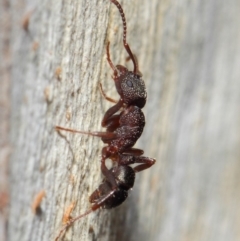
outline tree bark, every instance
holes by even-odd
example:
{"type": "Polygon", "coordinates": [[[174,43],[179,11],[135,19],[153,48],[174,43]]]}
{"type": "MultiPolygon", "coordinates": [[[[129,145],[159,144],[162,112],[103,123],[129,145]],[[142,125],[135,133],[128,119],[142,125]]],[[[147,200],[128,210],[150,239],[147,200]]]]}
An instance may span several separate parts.
{"type": "MultiPolygon", "coordinates": [[[[145,80],[148,91],[148,101],[144,111],[146,115],[146,127],[137,147],[143,148],[146,156],[155,157],[158,161],[152,168],[137,175],[137,180],[128,200],[120,207],[109,211],[101,210],[87,216],[70,227],[63,240],[114,240],[118,241],[173,240],[239,240],[240,210],[239,205],[240,197],[239,186],[240,154],[239,150],[240,138],[239,132],[240,122],[240,70],[239,66],[240,46],[240,17],[238,11],[240,4],[238,0],[186,1],[163,1],[153,0],[123,1],[121,3],[126,15],[128,27],[127,41],[138,58],[140,69],[145,80]]],[[[105,112],[111,105],[103,99],[97,84],[101,82],[108,96],[118,99],[111,76],[112,72],[106,61],[106,43],[110,40],[110,53],[114,64],[126,65],[131,69],[131,64],[126,59],[127,55],[122,45],[122,25],[120,16],[115,6],[106,0],[76,1],[11,1],[10,9],[11,19],[10,49],[12,54],[11,83],[11,129],[10,136],[13,149],[10,166],[10,211],[8,225],[8,240],[54,240],[62,224],[62,218],[66,209],[75,202],[72,217],[82,213],[89,208],[88,197],[98,186],[102,178],[100,170],[100,155],[103,144],[99,138],[55,131],[54,126],[59,125],[80,130],[101,130],[101,120],[105,112]],[[44,191],[45,195],[40,201],[35,198],[44,191]],[[35,209],[39,204],[41,211],[36,213],[35,209]]]]}
{"type": "Polygon", "coordinates": [[[11,150],[9,136],[9,129],[10,107],[10,93],[9,89],[10,85],[10,61],[11,57],[10,50],[10,20],[9,5],[7,1],[2,1],[0,5],[0,77],[0,116],[0,236],[0,240],[5,241],[7,238],[7,231],[6,231],[8,215],[9,188],[9,169],[8,171],[10,151],[11,150]]]}

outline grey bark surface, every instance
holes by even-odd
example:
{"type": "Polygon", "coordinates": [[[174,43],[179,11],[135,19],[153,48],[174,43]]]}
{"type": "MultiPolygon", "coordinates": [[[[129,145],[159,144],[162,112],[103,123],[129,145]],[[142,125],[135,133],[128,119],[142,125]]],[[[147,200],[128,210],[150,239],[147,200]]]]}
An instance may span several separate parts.
{"type": "Polygon", "coordinates": [[[4,4],[0,3],[0,67],[0,124],[0,240],[5,241],[7,238],[7,231],[6,231],[8,215],[9,188],[9,172],[8,168],[10,152],[9,128],[10,108],[10,89],[9,91],[10,83],[10,70],[9,72],[11,58],[10,53],[9,43],[10,39],[10,20],[9,5],[3,1],[4,4]]]}
{"type": "MultiPolygon", "coordinates": [[[[144,110],[146,117],[146,128],[136,147],[143,148],[146,156],[154,157],[158,160],[154,167],[137,175],[137,180],[128,200],[120,207],[109,211],[101,210],[85,217],[68,230],[63,240],[135,241],[158,240],[170,241],[189,240],[225,240],[239,241],[240,209],[240,194],[239,190],[240,172],[240,38],[240,2],[236,0],[189,1],[153,0],[125,1],[121,2],[126,15],[128,27],[128,41],[133,51],[138,57],[139,65],[148,89],[148,101],[144,110]]],[[[11,80],[11,137],[12,151],[10,166],[10,210],[8,224],[8,241],[23,240],[53,240],[61,227],[64,210],[72,203],[77,202],[72,217],[84,212],[89,208],[88,197],[96,188],[102,179],[100,171],[100,155],[103,145],[100,139],[87,136],[54,131],[54,125],[60,125],[81,130],[101,130],[101,118],[111,104],[102,99],[97,83],[101,82],[107,94],[114,98],[118,99],[111,76],[112,72],[107,63],[105,49],[107,41],[111,41],[110,48],[111,56],[114,63],[133,67],[126,60],[127,55],[122,46],[122,28],[120,16],[115,6],[106,0],[76,1],[49,0],[37,1],[20,1],[10,1],[11,26],[10,47],[12,55],[11,80]],[[41,215],[34,214],[31,207],[35,197],[43,189],[47,195],[41,202],[41,215]],[[30,16],[27,30],[23,30],[22,19],[26,14],[30,16]]]]}

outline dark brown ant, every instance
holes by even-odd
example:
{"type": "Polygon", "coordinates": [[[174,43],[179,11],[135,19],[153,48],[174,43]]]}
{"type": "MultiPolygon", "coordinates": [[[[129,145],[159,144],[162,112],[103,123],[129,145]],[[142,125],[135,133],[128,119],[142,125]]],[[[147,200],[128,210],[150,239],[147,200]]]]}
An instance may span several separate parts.
{"type": "Polygon", "coordinates": [[[127,30],[125,16],[121,5],[115,0],[109,0],[116,5],[121,15],[123,24],[123,44],[134,66],[133,71],[130,71],[125,67],[121,65],[114,66],[111,60],[109,50],[109,41],[107,45],[107,60],[113,71],[113,79],[120,98],[117,102],[111,98],[106,96],[100,85],[104,98],[109,101],[116,104],[109,108],[105,114],[102,121],[102,127],[106,127],[106,132],[89,132],[81,131],[65,128],[60,126],[56,126],[56,130],[60,130],[100,137],[106,145],[102,150],[101,170],[105,178],[99,186],[91,195],[89,200],[92,205],[91,209],[83,214],[69,220],[67,224],[63,227],[55,240],[57,241],[65,230],[79,219],[100,208],[108,209],[116,207],[126,200],[129,190],[133,187],[135,179],[135,173],[147,169],[155,163],[155,159],[142,156],[143,150],[132,148],[141,135],[145,125],[145,118],[141,109],[145,106],[147,96],[146,91],[145,84],[141,77],[142,76],[138,68],[137,58],[132,52],[126,40],[127,30]],[[109,157],[116,165],[110,169],[106,168],[105,161],[109,157]],[[139,164],[134,167],[128,166],[132,164],[139,164]]]}

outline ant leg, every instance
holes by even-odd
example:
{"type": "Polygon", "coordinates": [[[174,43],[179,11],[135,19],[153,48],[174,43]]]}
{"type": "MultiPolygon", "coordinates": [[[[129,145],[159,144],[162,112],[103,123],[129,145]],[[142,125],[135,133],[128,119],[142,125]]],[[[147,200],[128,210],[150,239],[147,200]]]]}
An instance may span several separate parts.
{"type": "Polygon", "coordinates": [[[102,85],[103,84],[99,83],[99,87],[102,95],[106,100],[116,104],[118,101],[115,100],[107,96],[104,91],[102,87],[102,85]]]}
{"type": "MultiPolygon", "coordinates": [[[[63,234],[67,229],[69,227],[73,225],[73,223],[85,216],[98,209],[101,208],[108,198],[112,197],[113,193],[115,192],[117,188],[117,184],[114,176],[112,172],[106,167],[105,162],[106,158],[102,158],[101,163],[101,168],[102,172],[106,179],[111,185],[111,189],[112,189],[109,193],[103,196],[86,212],[76,217],[69,220],[66,225],[63,226],[60,231],[58,235],[55,240],[56,241],[58,241],[63,234]]],[[[108,152],[105,146],[102,151],[106,157],[110,154],[108,152]]],[[[62,129],[61,127],[58,128],[61,129],[62,129]]],[[[63,130],[65,130],[65,128],[64,127],[63,130]]]]}
{"type": "Polygon", "coordinates": [[[108,132],[114,132],[120,125],[119,121],[120,117],[119,113],[118,115],[114,115],[110,117],[107,121],[106,126],[107,129],[105,130],[108,132]]]}
{"type": "Polygon", "coordinates": [[[60,229],[59,233],[55,239],[55,241],[57,241],[62,237],[60,236],[64,235],[67,229],[68,228],[73,225],[73,223],[83,217],[96,210],[98,208],[94,209],[93,208],[93,207],[86,212],[85,213],[78,216],[74,218],[72,218],[60,229]]]}
{"type": "Polygon", "coordinates": [[[109,108],[105,114],[102,120],[102,127],[106,127],[108,123],[109,118],[115,114],[117,112],[118,112],[123,105],[123,104],[122,100],[119,100],[117,104],[109,108]]]}
{"type": "Polygon", "coordinates": [[[102,172],[106,179],[111,185],[112,190],[107,194],[103,196],[86,212],[76,217],[69,220],[61,229],[57,237],[56,237],[55,241],[58,241],[63,234],[67,229],[69,227],[73,225],[73,223],[85,216],[98,209],[101,208],[106,201],[106,200],[110,198],[116,190],[117,188],[117,184],[112,172],[109,170],[108,169],[105,164],[105,158],[102,158],[101,163],[101,168],[102,172]]]}
{"type": "Polygon", "coordinates": [[[103,175],[104,175],[106,179],[111,185],[112,190],[116,190],[117,188],[117,184],[114,176],[112,172],[106,167],[105,162],[106,159],[104,158],[102,158],[101,163],[101,170],[103,175]]]}
{"type": "Polygon", "coordinates": [[[108,141],[110,141],[116,139],[116,137],[117,137],[115,133],[109,132],[90,132],[82,131],[66,128],[59,126],[55,126],[55,129],[58,131],[62,130],[64,131],[68,131],[68,132],[84,134],[88,135],[95,136],[103,138],[103,140],[107,142],[108,141]]]}
{"type": "MultiPolygon", "coordinates": [[[[108,128],[107,129],[107,131],[112,132],[117,128],[119,127],[119,121],[120,115],[111,115],[113,116],[105,117],[108,119],[104,120],[104,127],[108,128]]],[[[99,86],[101,93],[105,99],[113,103],[117,104],[119,102],[107,96],[103,90],[102,85],[103,84],[99,83],[99,86]]]]}
{"type": "Polygon", "coordinates": [[[125,154],[120,154],[119,152],[118,157],[115,161],[117,161],[119,166],[128,166],[128,165],[140,163],[140,164],[134,167],[133,169],[135,172],[139,172],[144,170],[152,166],[156,161],[155,159],[147,157],[142,156],[138,156],[125,154]]]}
{"type": "Polygon", "coordinates": [[[60,239],[64,232],[66,232],[67,228],[68,228],[73,225],[76,221],[89,214],[92,212],[96,211],[97,209],[101,208],[101,207],[105,202],[108,198],[112,196],[115,190],[112,190],[112,191],[108,193],[108,194],[104,196],[86,212],[74,218],[72,218],[63,226],[59,232],[58,236],[55,239],[55,241],[58,241],[60,239]]]}
{"type": "Polygon", "coordinates": [[[142,164],[141,164],[133,168],[133,169],[135,172],[139,172],[144,170],[150,167],[154,164],[155,164],[156,160],[152,158],[141,156],[140,157],[136,157],[135,163],[144,163],[142,164]]]}
{"type": "Polygon", "coordinates": [[[136,148],[131,148],[126,150],[125,149],[124,154],[131,154],[135,156],[140,156],[144,154],[144,151],[140,149],[136,148]]]}

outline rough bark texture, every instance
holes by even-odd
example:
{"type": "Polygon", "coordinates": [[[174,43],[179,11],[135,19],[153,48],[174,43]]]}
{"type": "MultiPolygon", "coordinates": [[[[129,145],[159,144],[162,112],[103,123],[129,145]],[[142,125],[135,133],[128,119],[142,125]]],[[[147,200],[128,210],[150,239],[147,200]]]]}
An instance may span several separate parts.
{"type": "MultiPolygon", "coordinates": [[[[138,56],[140,69],[143,74],[148,90],[148,102],[144,110],[146,115],[147,123],[144,133],[137,146],[143,148],[147,156],[155,157],[157,161],[154,167],[139,174],[134,188],[128,200],[120,207],[110,211],[99,211],[84,218],[69,229],[64,240],[134,241],[159,240],[169,241],[190,240],[238,241],[240,236],[240,194],[239,190],[240,174],[240,64],[240,2],[236,0],[189,1],[159,0],[120,1],[127,17],[128,29],[128,41],[134,53],[138,56]]],[[[100,130],[101,118],[110,104],[103,99],[97,86],[100,81],[109,96],[118,98],[111,77],[111,71],[106,61],[105,48],[107,41],[111,41],[110,50],[114,64],[126,64],[132,67],[126,60],[127,55],[121,44],[122,28],[120,16],[115,7],[108,0],[68,1],[58,0],[27,1],[19,0],[10,2],[11,25],[10,44],[12,55],[11,82],[11,139],[13,148],[10,167],[10,210],[8,226],[8,241],[31,240],[37,241],[53,240],[60,228],[64,211],[71,203],[76,202],[76,208],[72,211],[74,216],[89,209],[88,197],[101,181],[99,155],[103,145],[99,139],[91,137],[66,133],[59,134],[53,129],[56,124],[81,130],[100,130]],[[43,190],[47,193],[40,203],[42,213],[34,214],[31,208],[37,194],[43,190]]],[[[1,0],[1,8],[6,3],[1,0]]]]}
{"type": "Polygon", "coordinates": [[[10,93],[9,89],[10,83],[10,59],[11,57],[9,45],[10,35],[10,18],[9,5],[7,1],[1,1],[0,4],[0,240],[5,241],[7,236],[6,226],[7,228],[8,207],[9,195],[8,168],[10,152],[9,129],[10,100],[10,93]]]}

